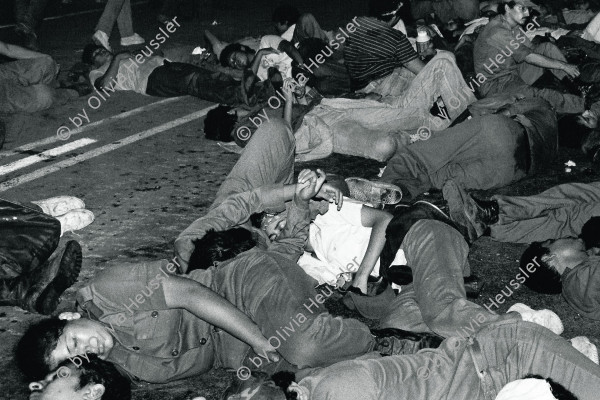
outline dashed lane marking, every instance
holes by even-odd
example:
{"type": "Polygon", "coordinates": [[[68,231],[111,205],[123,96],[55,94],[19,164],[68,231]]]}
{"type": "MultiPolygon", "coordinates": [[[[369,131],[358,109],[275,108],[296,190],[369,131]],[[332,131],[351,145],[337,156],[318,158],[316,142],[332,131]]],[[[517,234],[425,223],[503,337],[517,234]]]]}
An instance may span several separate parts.
{"type": "Polygon", "coordinates": [[[14,178],[0,184],[0,192],[2,192],[20,185],[24,183],[29,182],[74,165],[138,141],[147,138],[205,116],[209,110],[217,106],[212,106],[158,126],[121,139],[117,141],[100,147],[90,151],[34,171],[14,178]]]}

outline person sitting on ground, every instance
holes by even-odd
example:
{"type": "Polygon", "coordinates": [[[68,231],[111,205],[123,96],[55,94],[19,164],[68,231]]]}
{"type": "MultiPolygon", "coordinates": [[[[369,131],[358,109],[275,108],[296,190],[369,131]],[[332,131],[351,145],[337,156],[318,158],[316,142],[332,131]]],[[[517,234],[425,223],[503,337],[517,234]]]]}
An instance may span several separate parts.
{"type": "Polygon", "coordinates": [[[75,197],[61,196],[33,202],[26,206],[0,199],[0,284],[0,306],[17,306],[29,311],[44,314],[51,314],[56,308],[63,292],[76,282],[81,266],[82,256],[81,247],[77,241],[60,239],[64,233],[81,229],[90,224],[94,219],[93,213],[85,209],[83,201],[75,197]]]}
{"type": "MultiPolygon", "coordinates": [[[[175,275],[176,265],[162,261],[140,263],[104,269],[76,294],[79,313],[67,313],[31,326],[20,341],[17,350],[18,359],[30,360],[20,364],[28,376],[38,376],[55,369],[63,361],[89,352],[116,364],[128,375],[149,382],[167,382],[203,373],[216,366],[231,368],[249,367],[269,369],[324,366],[374,351],[380,351],[387,354],[413,353],[425,347],[436,347],[441,341],[437,335],[412,333],[396,330],[372,333],[368,327],[357,320],[336,318],[327,313],[322,303],[328,291],[316,292],[314,282],[294,263],[307,237],[308,201],[317,194],[326,179],[309,170],[303,170],[293,188],[294,194],[287,224],[277,247],[267,251],[253,249],[207,270],[188,268],[188,275],[175,275]],[[284,325],[295,331],[277,343],[273,337],[284,325]],[[148,331],[148,323],[156,327],[148,331]]],[[[230,196],[226,201],[232,202],[241,195],[230,196]]],[[[253,190],[254,198],[260,193],[253,190]]]]}
{"type": "Polygon", "coordinates": [[[60,68],[53,59],[48,55],[0,41],[0,55],[15,60],[0,64],[0,112],[6,113],[25,112],[32,113],[47,109],[56,104],[63,104],[70,99],[78,97],[78,93],[73,89],[60,88],[56,79],[60,68]]]}
{"type": "MultiPolygon", "coordinates": [[[[247,75],[241,82],[236,81],[230,77],[206,68],[183,62],[169,62],[169,51],[164,51],[165,57],[154,54],[148,57],[142,57],[142,61],[138,63],[140,55],[135,56],[127,51],[114,54],[102,47],[94,44],[88,44],[83,51],[82,61],[94,67],[89,76],[94,87],[108,96],[116,90],[128,90],[147,95],[163,97],[172,97],[189,95],[216,102],[237,105],[243,104],[253,105],[258,101],[257,97],[269,97],[266,93],[260,93],[264,90],[268,91],[267,86],[256,83],[256,76],[252,74],[247,75]]],[[[173,51],[176,57],[181,57],[180,51],[173,51]]]]}
{"type": "MultiPolygon", "coordinates": [[[[102,360],[93,354],[86,354],[76,359],[77,363],[70,360],[62,362],[56,370],[52,372],[42,380],[30,383],[29,388],[31,392],[28,400],[131,400],[131,384],[128,379],[121,375],[113,364],[102,360]]],[[[19,359],[20,363],[25,364],[30,361],[19,359]]]]}
{"type": "MultiPolygon", "coordinates": [[[[567,88],[574,85],[568,81],[578,77],[580,72],[577,66],[567,63],[563,54],[554,44],[547,42],[535,47],[522,31],[529,14],[529,7],[536,7],[530,0],[505,0],[498,8],[503,12],[488,23],[479,35],[474,46],[474,63],[479,93],[485,97],[503,93],[519,93],[528,97],[540,97],[548,101],[559,114],[581,114],[588,109],[600,118],[600,101],[593,104],[586,98],[573,94],[564,94],[554,89],[538,88],[532,86],[544,73],[547,68],[558,79],[566,82],[567,88]]],[[[534,17],[525,29],[530,30],[539,25],[534,17]]]]}
{"type": "Polygon", "coordinates": [[[416,354],[385,357],[371,355],[321,368],[293,373],[283,372],[273,375],[271,379],[264,375],[254,373],[246,380],[234,379],[222,398],[226,400],[235,400],[248,393],[265,400],[284,400],[288,399],[317,400],[323,399],[334,400],[358,399],[365,400],[468,400],[479,399],[502,400],[533,399],[556,400],[593,400],[597,398],[597,389],[600,385],[600,368],[584,357],[566,341],[543,328],[527,322],[513,321],[491,325],[467,338],[447,338],[439,348],[424,350],[416,354]]]}

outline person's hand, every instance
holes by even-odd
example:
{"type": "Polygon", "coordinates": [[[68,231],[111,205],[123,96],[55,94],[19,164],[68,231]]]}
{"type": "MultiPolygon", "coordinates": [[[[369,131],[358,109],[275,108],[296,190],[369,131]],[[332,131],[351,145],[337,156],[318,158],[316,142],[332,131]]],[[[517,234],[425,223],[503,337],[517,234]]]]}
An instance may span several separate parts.
{"type": "Polygon", "coordinates": [[[288,78],[284,80],[282,89],[286,103],[291,104],[292,104],[293,100],[295,85],[293,80],[294,79],[288,78]]]}
{"type": "Polygon", "coordinates": [[[59,320],[65,320],[69,321],[79,319],[81,318],[81,314],[76,312],[62,312],[64,313],[60,313],[58,317],[59,320]]]}
{"type": "Polygon", "coordinates": [[[316,197],[330,202],[334,202],[337,206],[338,212],[341,208],[343,203],[343,195],[340,189],[328,183],[324,183],[323,185],[317,194],[316,197]]]}
{"type": "Polygon", "coordinates": [[[580,74],[578,67],[574,65],[570,64],[564,63],[562,67],[562,69],[569,77],[573,79],[578,77],[580,74]]]}
{"type": "Polygon", "coordinates": [[[252,346],[254,352],[258,355],[268,358],[269,362],[277,362],[281,359],[275,348],[265,339],[261,343],[254,346],[252,346]]]}
{"type": "Polygon", "coordinates": [[[309,169],[306,169],[301,171],[298,177],[298,182],[296,186],[295,194],[302,200],[307,201],[314,197],[318,193],[326,179],[326,174],[318,168],[316,172],[309,169]]]}
{"type": "Polygon", "coordinates": [[[598,127],[598,116],[594,113],[588,110],[584,112],[581,116],[578,116],[577,121],[578,123],[591,129],[594,129],[598,127]]]}
{"type": "Polygon", "coordinates": [[[368,277],[360,277],[356,274],[352,282],[351,286],[354,287],[358,288],[363,294],[366,294],[368,289],[367,290],[368,277]]]}

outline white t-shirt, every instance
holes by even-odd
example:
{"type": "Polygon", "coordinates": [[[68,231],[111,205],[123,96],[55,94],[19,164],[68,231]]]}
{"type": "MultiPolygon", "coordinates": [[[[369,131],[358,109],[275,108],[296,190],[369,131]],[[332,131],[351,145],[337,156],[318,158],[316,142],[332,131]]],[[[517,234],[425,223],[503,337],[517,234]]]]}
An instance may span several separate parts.
{"type": "Polygon", "coordinates": [[[294,33],[295,31],[296,24],[292,24],[294,25],[289,26],[287,30],[282,34],[281,35],[282,38],[287,41],[292,42],[294,33]]]}
{"type": "MultiPolygon", "coordinates": [[[[262,82],[268,78],[268,67],[275,67],[281,72],[283,79],[292,77],[292,72],[291,68],[292,60],[284,51],[279,54],[270,54],[263,57],[256,75],[262,82]]],[[[280,44],[284,39],[281,36],[273,35],[266,35],[261,38],[259,49],[270,48],[277,50],[280,44]]]]}
{"type": "MultiPolygon", "coordinates": [[[[363,226],[361,222],[361,216],[363,204],[354,200],[345,197],[342,208],[339,212],[335,204],[330,204],[328,212],[323,215],[317,216],[314,222],[310,224],[309,235],[310,243],[314,250],[318,260],[306,253],[299,259],[298,264],[311,276],[321,284],[326,283],[334,286],[340,274],[355,273],[358,269],[367,249],[371,234],[372,228],[363,226]]],[[[403,250],[399,250],[393,264],[405,265],[406,261],[403,250]]],[[[370,275],[379,277],[379,259],[370,275]]]]}
{"type": "MultiPolygon", "coordinates": [[[[157,55],[141,59],[145,62],[137,64],[133,58],[120,61],[119,66],[118,73],[113,82],[106,82],[104,87],[113,88],[109,91],[115,90],[134,91],[146,95],[146,91],[148,78],[154,69],[164,64],[165,58],[157,55]]],[[[91,71],[89,75],[90,81],[93,85],[95,81],[105,75],[109,67],[110,63],[108,63],[97,69],[91,71]]],[[[108,91],[110,89],[104,89],[108,91]]]]}

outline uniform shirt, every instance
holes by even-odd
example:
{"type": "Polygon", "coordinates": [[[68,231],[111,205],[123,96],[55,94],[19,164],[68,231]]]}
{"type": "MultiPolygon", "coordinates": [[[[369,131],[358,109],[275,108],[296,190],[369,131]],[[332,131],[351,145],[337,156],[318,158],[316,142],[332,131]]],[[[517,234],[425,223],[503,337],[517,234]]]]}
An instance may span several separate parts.
{"type": "Polygon", "coordinates": [[[372,81],[388,76],[397,68],[417,58],[417,54],[404,34],[383,22],[371,17],[359,17],[356,22],[357,27],[355,32],[349,34],[344,52],[345,63],[351,78],[354,90],[362,88],[372,81]]]}
{"type": "Polygon", "coordinates": [[[569,305],[575,309],[575,311],[585,317],[596,320],[600,320],[600,256],[590,256],[587,261],[571,269],[567,269],[562,276],[563,289],[562,294],[569,305]]]}
{"type": "Polygon", "coordinates": [[[479,35],[474,45],[474,65],[476,74],[482,74],[486,81],[493,80],[511,74],[518,75],[518,64],[524,62],[525,58],[533,52],[533,46],[531,42],[527,37],[524,30],[519,26],[511,29],[502,15],[500,15],[490,21],[479,35]]]}
{"type": "MultiPolygon", "coordinates": [[[[163,261],[118,266],[105,269],[95,276],[89,284],[78,291],[76,297],[79,311],[88,318],[101,322],[111,333],[114,339],[114,346],[107,356],[107,361],[114,363],[130,377],[153,383],[162,383],[197,375],[215,367],[239,368],[250,349],[248,345],[181,308],[169,308],[166,303],[162,282],[170,277],[174,267],[163,261]]],[[[258,308],[265,297],[270,295],[268,288],[277,287],[292,279],[299,293],[310,293],[315,282],[294,265],[308,236],[309,210],[307,205],[294,199],[288,213],[288,221],[280,240],[267,251],[256,249],[245,252],[230,260],[204,270],[195,270],[185,276],[202,284],[222,296],[252,319],[257,315],[258,308]],[[296,254],[295,259],[290,259],[289,254],[296,254]]]]}
{"type": "MultiPolygon", "coordinates": [[[[105,88],[108,92],[116,90],[134,91],[142,94],[146,94],[147,83],[150,75],[156,68],[164,64],[165,58],[160,56],[152,56],[147,58],[143,59],[144,63],[136,63],[133,58],[120,61],[117,75],[112,82],[105,82],[105,88]]],[[[91,71],[89,75],[90,81],[93,85],[95,81],[105,75],[111,63],[107,63],[99,68],[91,71]]]]}

